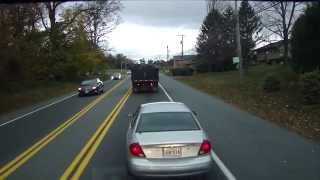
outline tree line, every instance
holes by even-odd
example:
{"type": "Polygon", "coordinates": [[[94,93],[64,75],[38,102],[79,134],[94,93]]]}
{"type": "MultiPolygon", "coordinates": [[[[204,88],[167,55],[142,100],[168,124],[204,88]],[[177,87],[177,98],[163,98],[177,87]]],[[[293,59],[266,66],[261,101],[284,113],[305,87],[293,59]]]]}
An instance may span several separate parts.
{"type": "MultiPolygon", "coordinates": [[[[268,2],[249,2],[245,0],[240,3],[239,13],[240,35],[243,61],[245,70],[254,59],[255,61],[253,50],[260,42],[268,43],[275,42],[271,39],[280,39],[284,49],[282,59],[283,63],[289,63],[294,70],[299,72],[310,71],[319,68],[320,62],[316,59],[317,45],[320,41],[317,32],[320,21],[317,20],[319,11],[318,7],[320,3],[304,3],[280,1],[268,2]],[[288,57],[291,52],[292,58],[288,57]]],[[[218,6],[220,2],[216,0],[208,0],[208,13],[201,26],[200,33],[197,40],[196,48],[198,56],[196,67],[198,71],[223,71],[236,68],[232,61],[232,57],[236,57],[235,34],[235,21],[234,10],[229,4],[224,9],[218,6]]]]}
{"type": "Polygon", "coordinates": [[[41,81],[66,81],[79,79],[84,76],[97,73],[112,65],[105,53],[103,37],[113,29],[117,25],[119,18],[119,12],[121,8],[121,3],[117,0],[107,0],[103,1],[95,1],[76,3],[60,2],[58,1],[52,2],[21,4],[0,4],[0,83],[3,85],[10,83],[25,83],[41,81]]]}
{"type": "MultiPolygon", "coordinates": [[[[233,69],[235,68],[232,61],[232,57],[236,56],[235,52],[236,48],[235,35],[235,19],[233,7],[229,6],[222,11],[214,6],[210,6],[208,14],[204,20],[200,30],[200,33],[197,40],[196,50],[197,50],[199,61],[197,65],[197,69],[201,71],[221,71],[233,69]]],[[[250,51],[256,44],[256,39],[254,39],[253,35],[261,30],[261,26],[260,17],[256,14],[254,10],[251,6],[248,1],[242,1],[239,11],[240,34],[241,40],[242,51],[245,64],[248,64],[249,57],[250,51]]]]}

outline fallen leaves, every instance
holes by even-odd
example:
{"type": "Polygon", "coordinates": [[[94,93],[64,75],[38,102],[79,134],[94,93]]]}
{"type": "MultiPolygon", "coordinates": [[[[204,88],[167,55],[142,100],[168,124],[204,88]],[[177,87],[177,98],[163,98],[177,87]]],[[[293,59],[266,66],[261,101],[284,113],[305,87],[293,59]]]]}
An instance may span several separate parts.
{"type": "Polygon", "coordinates": [[[194,76],[178,79],[196,88],[218,97],[222,99],[226,102],[237,106],[262,118],[275,123],[288,129],[296,132],[305,137],[316,141],[320,141],[320,107],[317,111],[316,107],[304,106],[299,100],[297,93],[293,87],[287,89],[283,89],[276,93],[271,93],[265,94],[257,87],[259,83],[258,81],[250,80],[239,83],[238,79],[228,75],[228,72],[225,72],[220,75],[201,74],[194,76]],[[205,79],[205,81],[197,81],[197,79],[205,79]]]}

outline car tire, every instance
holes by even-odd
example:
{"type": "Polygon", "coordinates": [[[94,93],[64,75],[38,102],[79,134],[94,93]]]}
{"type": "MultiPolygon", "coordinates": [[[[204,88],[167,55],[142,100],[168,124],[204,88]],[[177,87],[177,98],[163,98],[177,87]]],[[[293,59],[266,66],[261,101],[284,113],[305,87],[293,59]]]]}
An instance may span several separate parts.
{"type": "Polygon", "coordinates": [[[78,95],[78,97],[82,97],[83,96],[80,92],[78,95]]]}
{"type": "Polygon", "coordinates": [[[128,168],[127,166],[127,176],[126,180],[139,180],[139,178],[138,178],[131,173],[128,168]]]}
{"type": "Polygon", "coordinates": [[[130,180],[138,180],[134,175],[130,174],[129,175],[129,171],[127,174],[127,178],[125,179],[130,180]]]}
{"type": "Polygon", "coordinates": [[[158,87],[154,87],[156,88],[153,88],[153,92],[156,93],[158,92],[158,87]]]}
{"type": "MultiPolygon", "coordinates": [[[[203,174],[201,174],[196,177],[195,179],[198,180],[209,180],[209,174],[207,173],[203,174]]],[[[211,180],[211,179],[210,178],[210,180],[211,180]]]]}

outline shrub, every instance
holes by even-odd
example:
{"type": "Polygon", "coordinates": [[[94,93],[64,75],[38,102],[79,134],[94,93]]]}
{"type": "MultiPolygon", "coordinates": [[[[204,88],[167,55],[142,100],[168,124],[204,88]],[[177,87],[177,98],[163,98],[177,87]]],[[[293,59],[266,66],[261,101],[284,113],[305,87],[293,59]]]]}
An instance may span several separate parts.
{"type": "Polygon", "coordinates": [[[205,63],[200,63],[198,64],[197,64],[195,68],[196,68],[197,73],[205,73],[209,71],[208,65],[209,67],[209,65],[205,63]]]}
{"type": "Polygon", "coordinates": [[[191,68],[177,68],[170,70],[172,71],[172,75],[175,76],[189,76],[193,75],[193,71],[195,71],[191,68]]]}
{"type": "MultiPolygon", "coordinates": [[[[227,71],[236,70],[237,64],[234,64],[233,61],[232,57],[227,57],[229,58],[225,58],[223,62],[222,61],[223,71],[227,71]]],[[[244,66],[247,66],[249,62],[248,63],[248,59],[247,59],[243,61],[247,64],[244,66]]]]}
{"type": "Polygon", "coordinates": [[[280,90],[280,80],[274,75],[270,74],[266,76],[263,82],[262,87],[264,91],[269,93],[270,92],[274,92],[280,90]]]}
{"type": "Polygon", "coordinates": [[[320,71],[314,71],[312,72],[306,73],[302,75],[300,79],[301,91],[304,102],[304,103],[309,104],[315,104],[320,103],[320,71]]]}

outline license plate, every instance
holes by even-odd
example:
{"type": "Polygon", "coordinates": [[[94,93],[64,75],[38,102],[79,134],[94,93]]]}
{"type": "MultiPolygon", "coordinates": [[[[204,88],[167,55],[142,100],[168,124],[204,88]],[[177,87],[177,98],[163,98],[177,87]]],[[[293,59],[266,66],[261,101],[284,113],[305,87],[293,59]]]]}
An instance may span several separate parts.
{"type": "Polygon", "coordinates": [[[167,148],[163,148],[163,156],[166,157],[180,157],[182,154],[181,147],[169,147],[167,148]]]}

